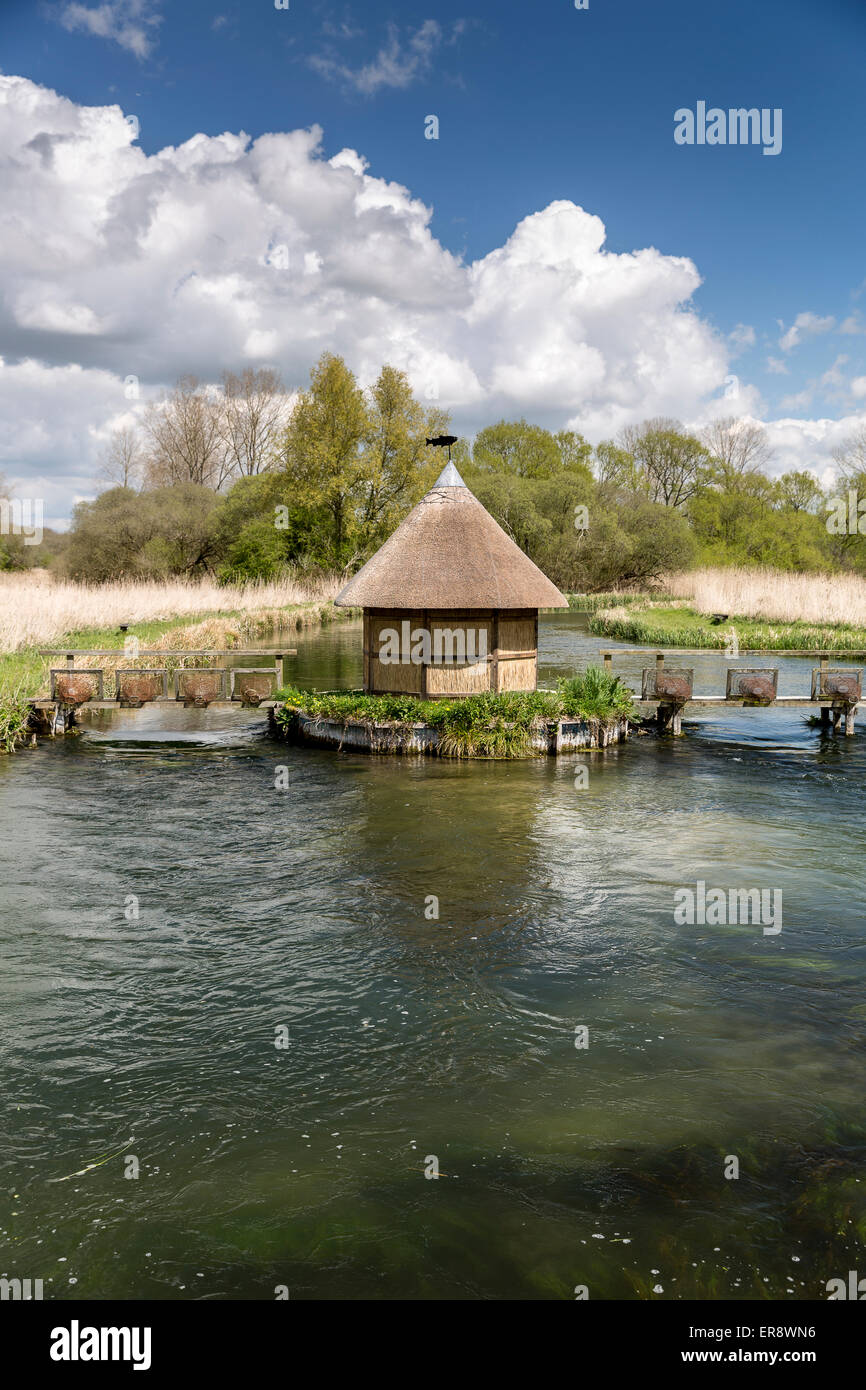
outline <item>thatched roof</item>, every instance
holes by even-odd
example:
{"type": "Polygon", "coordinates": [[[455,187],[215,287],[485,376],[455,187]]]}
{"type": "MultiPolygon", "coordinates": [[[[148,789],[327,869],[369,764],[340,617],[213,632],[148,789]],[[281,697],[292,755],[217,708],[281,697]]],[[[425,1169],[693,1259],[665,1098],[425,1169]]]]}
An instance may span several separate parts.
{"type": "Polygon", "coordinates": [[[392,535],[340,592],[335,601],[336,605],[394,609],[519,609],[567,607],[567,600],[533,562],[514,543],[468,489],[453,464],[448,464],[429,493],[423,498],[392,535]]]}

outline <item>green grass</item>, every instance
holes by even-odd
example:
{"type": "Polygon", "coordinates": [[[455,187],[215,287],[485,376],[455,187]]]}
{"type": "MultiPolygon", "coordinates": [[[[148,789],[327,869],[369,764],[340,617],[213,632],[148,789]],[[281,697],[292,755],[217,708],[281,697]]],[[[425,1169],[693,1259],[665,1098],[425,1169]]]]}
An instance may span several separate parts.
{"type": "Polygon", "coordinates": [[[708,616],[688,607],[648,603],[638,611],[613,615],[604,611],[597,612],[590,618],[590,631],[597,635],[635,643],[672,647],[690,647],[722,650],[729,644],[733,627],[741,650],[790,650],[866,652],[866,629],[848,625],[818,625],[802,623],[772,623],[731,615],[716,626],[708,616]]]}
{"type": "Polygon", "coordinates": [[[560,682],[556,691],[485,693],[458,699],[426,700],[407,695],[371,695],[360,692],[322,693],[289,688],[278,691],[277,699],[284,702],[276,711],[277,722],[287,728],[296,712],[341,723],[360,722],[369,727],[387,725],[407,731],[414,723],[426,724],[440,731],[440,753],[456,757],[519,758],[532,754],[532,733],[549,721],[568,717],[604,724],[635,715],[630,691],[613,675],[593,666],[580,675],[560,682]]]}
{"type": "Polygon", "coordinates": [[[589,666],[579,675],[558,681],[558,697],[562,713],[571,717],[604,721],[621,717],[634,717],[633,692],[622,683],[621,679],[597,666],[589,666]]]}

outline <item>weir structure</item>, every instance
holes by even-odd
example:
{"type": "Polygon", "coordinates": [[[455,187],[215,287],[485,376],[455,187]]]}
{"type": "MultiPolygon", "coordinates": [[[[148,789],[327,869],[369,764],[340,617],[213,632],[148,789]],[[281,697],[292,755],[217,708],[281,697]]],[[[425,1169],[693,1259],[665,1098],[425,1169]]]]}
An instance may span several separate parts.
{"type": "MultiPolygon", "coordinates": [[[[654,668],[643,668],[641,694],[635,701],[636,707],[647,718],[654,719],[659,729],[681,735],[683,714],[733,707],[820,710],[821,727],[837,731],[843,723],[846,736],[854,736],[857,709],[862,702],[862,667],[829,666],[831,653],[820,654],[799,650],[776,654],[818,656],[819,664],[811,673],[811,693],[807,696],[778,696],[778,667],[732,666],[728,668],[725,695],[694,696],[693,668],[667,666],[665,652],[656,653],[654,668]]],[[[601,651],[605,670],[612,671],[614,657],[646,653],[644,648],[601,651]]],[[[707,656],[713,649],[694,649],[707,656]]]]}
{"type": "Polygon", "coordinates": [[[148,704],[182,704],[188,707],[229,709],[241,706],[269,709],[276,705],[275,693],[285,682],[284,657],[296,654],[296,649],[266,650],[144,650],[136,649],[52,649],[40,651],[39,655],[46,658],[65,657],[64,666],[51,666],[49,698],[37,697],[28,701],[32,711],[51,724],[52,732],[71,729],[80,713],[140,708],[148,704]],[[114,695],[106,696],[106,671],[93,661],[114,662],[114,695]],[[219,665],[229,659],[249,663],[270,657],[270,664],[219,665]],[[132,663],[143,661],[163,663],[140,666],[132,663]],[[191,667],[184,664],[191,659],[199,663],[191,667]]]}

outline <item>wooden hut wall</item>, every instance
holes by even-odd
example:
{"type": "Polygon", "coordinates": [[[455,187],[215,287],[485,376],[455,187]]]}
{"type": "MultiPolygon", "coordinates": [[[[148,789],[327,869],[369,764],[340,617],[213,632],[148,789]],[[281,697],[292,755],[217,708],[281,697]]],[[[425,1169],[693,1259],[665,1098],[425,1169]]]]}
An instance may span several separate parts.
{"type": "MultiPolygon", "coordinates": [[[[373,609],[364,612],[364,687],[372,693],[404,693],[431,698],[440,698],[478,693],[488,690],[535,690],[537,682],[537,612],[533,610],[438,610],[434,611],[373,609]],[[402,634],[402,624],[407,621],[411,624],[411,631],[426,630],[434,643],[437,631],[473,631],[478,652],[482,638],[486,644],[487,655],[479,660],[458,665],[434,660],[427,666],[412,662],[384,663],[378,659],[383,631],[391,628],[402,634]]],[[[447,638],[442,642],[447,652],[447,638]]]]}
{"type": "Polygon", "coordinates": [[[536,610],[512,610],[499,613],[495,690],[500,691],[520,691],[535,690],[537,686],[537,649],[538,615],[536,610]]]}
{"type": "Polygon", "coordinates": [[[381,647],[381,634],[386,629],[395,629],[400,633],[402,620],[409,620],[413,630],[424,626],[426,615],[421,611],[382,612],[376,610],[364,613],[364,659],[365,689],[372,693],[403,693],[424,696],[424,667],[413,663],[397,664],[381,662],[378,658],[381,647]]]}
{"type": "MultiPolygon", "coordinates": [[[[437,633],[473,632],[476,654],[483,650],[485,655],[475,662],[458,665],[434,658],[426,672],[426,687],[429,698],[475,694],[492,689],[493,661],[495,646],[495,620],[493,614],[464,611],[430,613],[429,618],[431,641],[435,644],[437,633]]],[[[447,654],[448,637],[441,637],[443,654],[447,654]]]]}

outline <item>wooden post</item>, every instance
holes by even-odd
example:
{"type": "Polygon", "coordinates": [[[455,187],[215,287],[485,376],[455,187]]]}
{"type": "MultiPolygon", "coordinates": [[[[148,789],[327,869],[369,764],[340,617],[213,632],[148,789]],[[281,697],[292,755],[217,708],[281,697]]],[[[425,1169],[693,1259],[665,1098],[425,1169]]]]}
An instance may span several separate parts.
{"type": "Polygon", "coordinates": [[[276,688],[279,689],[285,684],[284,659],[283,654],[275,654],[275,672],[276,688]]]}
{"type": "Polygon", "coordinates": [[[365,608],[363,612],[363,687],[365,692],[369,693],[371,688],[370,682],[371,678],[371,630],[372,618],[369,610],[365,608]]]}
{"type": "Polygon", "coordinates": [[[665,657],[664,653],[658,653],[656,656],[656,670],[657,674],[663,670],[665,661],[665,657]]]}
{"type": "Polygon", "coordinates": [[[853,704],[846,707],[845,718],[845,735],[850,737],[854,735],[855,731],[856,705],[853,704]]]}
{"type": "Polygon", "coordinates": [[[682,733],[682,706],[677,706],[673,708],[672,727],[672,731],[675,736],[680,736],[682,733]]]}
{"type": "Polygon", "coordinates": [[[75,665],[75,653],[67,653],[66,658],[66,664],[69,671],[73,670],[75,665]]]}
{"type": "Polygon", "coordinates": [[[821,729],[829,729],[831,724],[831,710],[829,706],[822,706],[820,712],[821,729]]]}
{"type": "Polygon", "coordinates": [[[607,651],[603,653],[603,663],[605,671],[612,672],[612,653],[607,651]]]}

